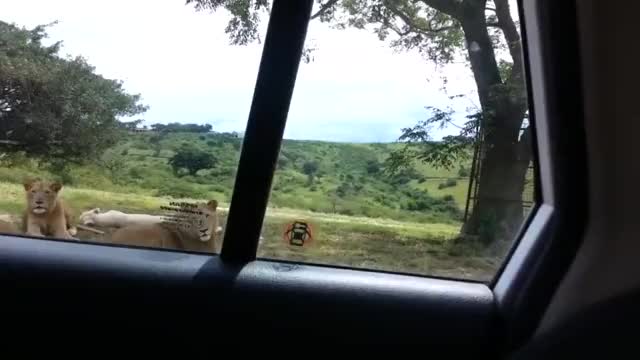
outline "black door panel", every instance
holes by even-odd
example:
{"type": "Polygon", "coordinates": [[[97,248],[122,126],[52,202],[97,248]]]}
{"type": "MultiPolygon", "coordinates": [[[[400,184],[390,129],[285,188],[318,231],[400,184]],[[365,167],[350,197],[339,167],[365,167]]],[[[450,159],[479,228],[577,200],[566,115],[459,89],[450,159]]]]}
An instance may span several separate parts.
{"type": "Polygon", "coordinates": [[[63,325],[84,330],[75,337],[111,331],[154,336],[158,334],[195,339],[204,339],[257,341],[305,338],[325,341],[382,343],[411,342],[436,346],[452,344],[468,345],[450,348],[452,352],[487,351],[493,347],[490,336],[497,333],[492,292],[486,285],[400,275],[263,261],[256,261],[243,266],[225,265],[219,257],[163,251],[7,237],[0,239],[0,281],[3,287],[3,309],[15,329],[36,323],[39,329],[55,335],[55,329],[63,325]]]}

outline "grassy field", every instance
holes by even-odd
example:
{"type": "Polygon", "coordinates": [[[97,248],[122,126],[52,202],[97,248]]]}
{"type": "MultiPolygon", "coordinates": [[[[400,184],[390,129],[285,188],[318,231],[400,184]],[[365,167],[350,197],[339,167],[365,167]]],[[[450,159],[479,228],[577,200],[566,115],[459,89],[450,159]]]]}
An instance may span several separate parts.
{"type": "MultiPolygon", "coordinates": [[[[259,250],[260,257],[374,269],[398,272],[407,272],[437,276],[462,278],[487,281],[494,273],[499,260],[481,255],[482,251],[466,246],[462,247],[455,241],[460,223],[422,223],[379,218],[322,213],[286,208],[269,208],[263,231],[264,240],[259,250]],[[302,248],[289,247],[282,238],[286,224],[293,220],[306,220],[313,224],[316,239],[310,246],[302,248]]],[[[96,207],[132,212],[161,213],[160,206],[176,199],[141,194],[121,193],[69,187],[63,188],[63,195],[76,213],[96,207]]],[[[0,182],[0,213],[17,215],[24,209],[24,191],[22,185],[0,182]]],[[[108,241],[108,234],[105,238],[81,231],[79,237],[84,240],[99,241],[108,241]]],[[[221,203],[222,225],[226,219],[226,204],[221,203]]]]}
{"type": "MultiPolygon", "coordinates": [[[[467,179],[458,173],[459,167],[469,167],[463,160],[455,169],[448,170],[418,163],[413,168],[391,177],[384,173],[384,161],[398,145],[381,143],[363,144],[284,140],[270,198],[270,206],[277,208],[291,208],[338,214],[391,219],[413,222],[455,223],[461,220],[466,197],[467,179]],[[304,171],[307,164],[314,164],[315,170],[312,175],[304,171]],[[448,181],[456,184],[441,188],[448,181]]],[[[61,177],[65,184],[88,189],[99,189],[116,193],[134,193],[157,197],[163,196],[201,198],[213,197],[222,201],[230,201],[242,140],[225,134],[215,133],[199,134],[195,133],[137,134],[124,136],[119,143],[107,150],[98,162],[71,166],[61,174],[52,173],[32,159],[17,157],[12,163],[0,164],[0,181],[19,184],[25,176],[39,175],[46,178],[61,177]],[[186,144],[215,156],[217,162],[213,168],[200,170],[195,174],[176,175],[169,163],[169,159],[186,144]]]]}
{"type": "MultiPolygon", "coordinates": [[[[263,230],[264,240],[259,250],[259,256],[271,258],[450,277],[487,280],[492,276],[500,261],[482,246],[457,240],[468,190],[468,160],[462,160],[450,169],[437,168],[417,161],[412,167],[392,176],[384,172],[385,160],[391,152],[403,145],[395,143],[374,143],[366,144],[284,140],[278,162],[263,230]],[[302,249],[288,246],[282,239],[285,226],[293,220],[304,220],[314,225],[316,242],[302,249]],[[310,163],[314,169],[313,174],[306,171],[310,163]]],[[[0,213],[17,214],[22,211],[24,194],[21,183],[27,177],[57,178],[65,184],[64,195],[77,214],[90,208],[152,214],[162,212],[159,207],[177,199],[217,199],[221,205],[221,215],[224,222],[231,196],[242,140],[229,133],[130,133],[105,152],[101,159],[70,165],[61,173],[57,173],[38,161],[19,154],[11,154],[0,162],[0,213]],[[168,161],[186,146],[213,155],[216,160],[212,168],[200,170],[192,174],[175,172],[168,161]]],[[[83,232],[79,235],[84,240],[109,241],[108,233],[105,237],[83,232]]]]}

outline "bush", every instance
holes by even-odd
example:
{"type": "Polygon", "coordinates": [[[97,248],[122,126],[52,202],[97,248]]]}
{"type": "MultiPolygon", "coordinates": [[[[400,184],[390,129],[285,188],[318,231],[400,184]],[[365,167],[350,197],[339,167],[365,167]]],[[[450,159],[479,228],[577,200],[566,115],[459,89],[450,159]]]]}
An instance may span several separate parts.
{"type": "Polygon", "coordinates": [[[380,165],[378,161],[374,160],[370,160],[367,162],[366,169],[367,173],[371,175],[378,174],[380,171],[380,165]]]}
{"type": "Polygon", "coordinates": [[[314,176],[315,174],[318,170],[319,169],[319,165],[317,161],[306,161],[303,165],[302,169],[303,173],[309,176],[314,176]]]}
{"type": "Polygon", "coordinates": [[[218,162],[218,159],[212,154],[201,150],[192,146],[182,146],[169,161],[170,164],[175,174],[179,174],[181,169],[186,169],[189,174],[193,176],[200,170],[214,168],[218,162]]]}
{"type": "Polygon", "coordinates": [[[21,184],[26,178],[33,177],[30,173],[21,169],[15,168],[6,168],[0,167],[0,182],[6,182],[10,183],[21,184]]]}
{"type": "Polygon", "coordinates": [[[139,167],[133,167],[128,170],[128,172],[129,176],[134,179],[142,179],[143,177],[139,167]]]}
{"type": "Polygon", "coordinates": [[[227,193],[229,189],[228,189],[222,185],[217,184],[215,185],[211,185],[207,187],[207,190],[213,192],[217,192],[226,194],[227,193]]]}
{"type": "Polygon", "coordinates": [[[218,144],[215,141],[211,140],[210,140],[206,142],[206,145],[210,147],[214,147],[218,144]]]}
{"type": "Polygon", "coordinates": [[[458,171],[458,173],[459,177],[468,177],[470,174],[469,170],[461,166],[458,171]]]}
{"type": "Polygon", "coordinates": [[[188,198],[199,199],[204,200],[208,198],[207,192],[188,184],[179,182],[174,184],[168,185],[164,185],[156,191],[155,196],[166,196],[174,198],[188,198]]]}
{"type": "Polygon", "coordinates": [[[445,181],[446,182],[441,183],[438,185],[438,189],[442,189],[450,187],[455,187],[457,184],[457,180],[455,179],[450,178],[445,181]]]}
{"type": "Polygon", "coordinates": [[[408,176],[404,175],[396,175],[398,176],[394,176],[391,180],[391,184],[395,186],[402,185],[404,185],[410,182],[411,180],[412,179],[408,176]]]}
{"type": "Polygon", "coordinates": [[[337,209],[337,213],[344,215],[353,216],[354,214],[354,213],[351,209],[345,208],[341,209],[337,209]]]}
{"type": "Polygon", "coordinates": [[[454,202],[455,200],[453,196],[453,195],[448,194],[443,196],[443,200],[449,202],[454,202]]]}
{"type": "Polygon", "coordinates": [[[277,169],[284,169],[289,163],[290,162],[288,158],[284,156],[280,155],[277,161],[277,169]]]}

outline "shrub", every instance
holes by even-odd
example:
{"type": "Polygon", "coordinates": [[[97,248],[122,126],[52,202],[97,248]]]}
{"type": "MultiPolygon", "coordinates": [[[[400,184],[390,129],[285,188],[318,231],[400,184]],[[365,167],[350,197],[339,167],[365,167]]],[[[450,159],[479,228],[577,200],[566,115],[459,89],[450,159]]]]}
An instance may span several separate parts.
{"type": "Polygon", "coordinates": [[[319,168],[318,162],[316,161],[306,161],[303,165],[302,169],[303,173],[311,177],[315,175],[319,168]]]}
{"type": "Polygon", "coordinates": [[[438,189],[442,189],[450,187],[455,187],[457,184],[457,180],[452,178],[450,178],[445,181],[446,182],[441,183],[438,185],[438,189]]]}
{"type": "Polygon", "coordinates": [[[156,196],[166,196],[174,198],[188,198],[201,199],[203,200],[208,198],[207,192],[188,184],[180,182],[176,182],[178,183],[168,185],[164,185],[156,191],[156,196]]]}
{"type": "Polygon", "coordinates": [[[280,155],[277,161],[277,168],[280,169],[284,169],[289,163],[290,162],[288,158],[284,156],[280,155]]]}
{"type": "Polygon", "coordinates": [[[458,171],[459,178],[460,177],[468,177],[470,174],[469,170],[462,166],[461,166],[458,171]]]}
{"type": "Polygon", "coordinates": [[[200,170],[214,168],[218,162],[218,160],[213,154],[203,151],[191,146],[182,146],[169,161],[169,162],[175,174],[179,174],[181,169],[186,169],[191,176],[195,175],[200,170]]]}
{"type": "Polygon", "coordinates": [[[391,184],[396,186],[400,185],[404,185],[410,182],[411,180],[411,178],[405,175],[396,175],[398,176],[394,176],[391,180],[391,184]]]}
{"type": "Polygon", "coordinates": [[[376,174],[380,172],[380,165],[378,161],[374,160],[370,160],[367,162],[366,169],[367,173],[371,175],[372,175],[376,174]]]}
{"type": "Polygon", "coordinates": [[[207,190],[213,192],[217,192],[226,194],[228,191],[228,189],[222,185],[217,184],[215,185],[211,185],[207,187],[207,190]]]}
{"type": "Polygon", "coordinates": [[[4,168],[0,167],[0,182],[6,182],[20,184],[27,178],[32,177],[36,177],[31,172],[17,168],[4,168]]]}
{"type": "Polygon", "coordinates": [[[134,179],[139,179],[143,178],[143,176],[141,172],[139,167],[133,167],[128,170],[128,172],[129,176],[134,179]]]}

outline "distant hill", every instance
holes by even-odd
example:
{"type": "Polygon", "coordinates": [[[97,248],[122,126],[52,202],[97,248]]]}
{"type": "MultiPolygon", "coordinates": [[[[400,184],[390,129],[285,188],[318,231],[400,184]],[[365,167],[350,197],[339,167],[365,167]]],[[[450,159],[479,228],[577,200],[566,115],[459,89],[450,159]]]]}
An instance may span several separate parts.
{"type": "MultiPolygon", "coordinates": [[[[453,170],[437,169],[424,164],[416,164],[414,168],[391,178],[383,173],[385,159],[398,144],[384,143],[363,144],[310,141],[284,140],[282,147],[269,206],[302,209],[321,212],[416,221],[457,222],[461,220],[468,184],[468,163],[461,163],[453,170]]],[[[76,186],[121,192],[134,192],[158,196],[194,198],[215,198],[227,203],[231,195],[242,139],[235,134],[170,132],[130,132],[126,138],[105,153],[101,163],[73,167],[63,180],[76,186]],[[197,171],[196,175],[175,175],[168,160],[185,144],[214,155],[218,162],[214,168],[197,171]]],[[[20,161],[21,165],[12,169],[0,168],[0,181],[19,182],[22,176],[35,174],[49,175],[27,161],[20,161]]]]}

